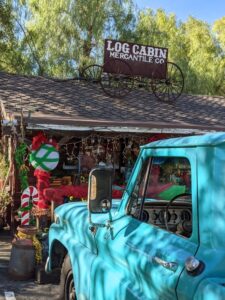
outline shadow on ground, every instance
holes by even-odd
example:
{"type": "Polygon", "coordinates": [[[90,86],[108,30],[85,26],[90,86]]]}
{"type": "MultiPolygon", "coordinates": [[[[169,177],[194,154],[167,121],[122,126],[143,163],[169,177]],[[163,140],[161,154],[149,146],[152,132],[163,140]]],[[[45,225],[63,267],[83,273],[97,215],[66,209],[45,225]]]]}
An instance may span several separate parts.
{"type": "Polygon", "coordinates": [[[58,285],[50,284],[39,284],[35,283],[34,279],[23,281],[16,281],[11,279],[8,274],[8,266],[10,258],[12,237],[10,235],[8,231],[1,230],[0,233],[0,300],[5,300],[5,292],[14,292],[16,300],[40,300],[53,299],[57,299],[58,291],[58,285]]]}

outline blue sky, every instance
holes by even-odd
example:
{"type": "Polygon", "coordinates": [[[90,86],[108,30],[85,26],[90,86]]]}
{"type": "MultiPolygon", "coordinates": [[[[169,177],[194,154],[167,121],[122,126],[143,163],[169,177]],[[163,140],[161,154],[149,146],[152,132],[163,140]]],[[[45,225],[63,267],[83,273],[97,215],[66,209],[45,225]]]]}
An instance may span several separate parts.
{"type": "Polygon", "coordinates": [[[189,15],[207,22],[211,24],[216,20],[224,16],[225,16],[225,0],[134,0],[134,1],[140,9],[147,8],[151,8],[155,10],[158,8],[162,8],[168,13],[172,12],[176,14],[177,18],[185,22],[189,15]]]}

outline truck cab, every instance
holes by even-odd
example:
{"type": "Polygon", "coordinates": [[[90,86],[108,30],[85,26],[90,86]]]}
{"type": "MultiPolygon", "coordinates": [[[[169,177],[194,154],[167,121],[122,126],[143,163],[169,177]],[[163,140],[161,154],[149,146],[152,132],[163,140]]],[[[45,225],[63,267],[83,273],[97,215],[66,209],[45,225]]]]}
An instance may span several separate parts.
{"type": "Polygon", "coordinates": [[[113,171],[109,169],[95,169],[90,173],[89,180],[88,205],[84,203],[69,203],[55,209],[55,222],[51,225],[49,233],[49,257],[46,264],[46,270],[50,272],[56,268],[61,268],[60,289],[60,299],[97,300],[130,300],[139,299],[143,300],[162,299],[168,300],[181,299],[225,299],[225,159],[225,133],[215,133],[200,136],[186,137],[158,141],[142,146],[122,199],[115,201],[111,199],[113,171]]]}

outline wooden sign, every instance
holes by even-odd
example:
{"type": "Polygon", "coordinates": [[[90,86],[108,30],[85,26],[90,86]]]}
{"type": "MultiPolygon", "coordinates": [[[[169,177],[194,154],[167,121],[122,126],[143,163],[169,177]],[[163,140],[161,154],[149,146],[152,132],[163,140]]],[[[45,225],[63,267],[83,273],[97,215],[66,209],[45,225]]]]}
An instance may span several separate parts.
{"type": "Polygon", "coordinates": [[[159,79],[166,78],[168,52],[167,48],[156,47],[124,42],[113,40],[107,39],[105,40],[104,59],[104,72],[111,73],[115,73],[129,75],[132,70],[132,75],[136,76],[140,76],[150,78],[157,78],[159,79]]]}

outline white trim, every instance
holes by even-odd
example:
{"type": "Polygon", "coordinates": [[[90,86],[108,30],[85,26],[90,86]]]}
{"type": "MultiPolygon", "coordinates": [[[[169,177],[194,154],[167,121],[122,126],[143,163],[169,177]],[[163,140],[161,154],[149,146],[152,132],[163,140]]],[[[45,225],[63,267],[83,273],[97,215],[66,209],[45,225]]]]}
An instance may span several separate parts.
{"type": "Polygon", "coordinates": [[[15,119],[10,120],[8,119],[3,119],[2,122],[2,126],[17,126],[18,125],[18,121],[15,119]]]}
{"type": "Polygon", "coordinates": [[[135,127],[129,127],[123,126],[125,127],[115,126],[72,126],[68,125],[46,124],[30,124],[32,123],[28,124],[27,129],[32,130],[50,130],[71,131],[85,131],[106,132],[115,132],[120,133],[124,132],[131,133],[164,133],[185,134],[198,134],[210,132],[216,132],[216,130],[202,130],[196,129],[168,128],[157,128],[135,127]]]}

